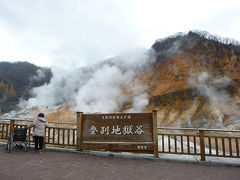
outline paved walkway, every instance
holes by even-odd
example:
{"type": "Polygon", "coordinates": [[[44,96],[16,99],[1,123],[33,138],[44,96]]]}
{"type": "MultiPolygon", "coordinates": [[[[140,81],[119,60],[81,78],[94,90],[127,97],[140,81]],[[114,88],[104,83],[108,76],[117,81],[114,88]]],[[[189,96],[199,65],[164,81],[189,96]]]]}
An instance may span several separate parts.
{"type": "Polygon", "coordinates": [[[76,179],[105,179],[112,179],[116,180],[121,179],[125,180],[132,179],[130,180],[139,179],[145,179],[182,180],[180,179],[189,180],[208,179],[215,180],[213,179],[224,180],[240,180],[240,167],[216,166],[212,166],[200,164],[173,162],[167,162],[160,160],[147,160],[148,156],[140,158],[140,156],[131,156],[134,158],[130,158],[130,154],[126,154],[122,155],[123,158],[114,157],[114,158],[103,156],[114,156],[111,152],[110,154],[98,153],[77,153],[53,151],[55,149],[49,149],[40,154],[36,153],[32,150],[25,152],[22,150],[14,150],[10,153],[5,152],[3,146],[0,146],[0,180],[21,180],[19,179],[39,180],[58,179],[56,180],[69,179],[73,180],[76,179]],[[88,155],[90,154],[94,154],[94,156],[88,155]]]}

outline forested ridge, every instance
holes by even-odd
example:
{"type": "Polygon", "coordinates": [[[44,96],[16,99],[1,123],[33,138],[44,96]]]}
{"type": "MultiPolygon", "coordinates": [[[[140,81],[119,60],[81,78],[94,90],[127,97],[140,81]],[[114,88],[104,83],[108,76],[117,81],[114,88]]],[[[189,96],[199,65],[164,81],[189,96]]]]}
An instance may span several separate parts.
{"type": "Polygon", "coordinates": [[[51,70],[48,68],[39,67],[33,64],[26,62],[16,62],[12,63],[8,62],[0,62],[0,112],[7,112],[16,108],[16,106],[19,102],[19,98],[26,99],[27,99],[31,96],[30,91],[33,87],[37,87],[49,82],[52,75],[51,70]]]}

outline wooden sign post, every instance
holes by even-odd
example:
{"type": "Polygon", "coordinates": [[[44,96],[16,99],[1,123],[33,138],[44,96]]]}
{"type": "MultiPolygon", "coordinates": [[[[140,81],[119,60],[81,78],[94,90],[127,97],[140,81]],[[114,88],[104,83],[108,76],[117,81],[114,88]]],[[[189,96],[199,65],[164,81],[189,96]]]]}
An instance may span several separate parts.
{"type": "Polygon", "coordinates": [[[91,150],[122,151],[132,152],[147,153],[154,153],[154,157],[158,159],[158,148],[157,125],[157,111],[153,111],[152,113],[123,113],[101,114],[84,114],[80,112],[77,112],[77,130],[78,128],[77,137],[77,149],[82,150],[86,149],[91,150]]]}
{"type": "Polygon", "coordinates": [[[156,158],[160,157],[158,155],[158,139],[157,124],[157,110],[153,110],[152,112],[153,116],[153,135],[154,149],[154,157],[156,158]]]}
{"type": "Polygon", "coordinates": [[[82,149],[82,134],[83,120],[83,112],[77,112],[77,149],[81,151],[82,149]]]}

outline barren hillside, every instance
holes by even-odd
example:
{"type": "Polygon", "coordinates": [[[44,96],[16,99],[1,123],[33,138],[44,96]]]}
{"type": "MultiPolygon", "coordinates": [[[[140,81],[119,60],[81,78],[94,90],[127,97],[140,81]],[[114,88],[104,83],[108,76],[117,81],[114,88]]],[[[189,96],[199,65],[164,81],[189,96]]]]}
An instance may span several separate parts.
{"type": "Polygon", "coordinates": [[[148,85],[148,92],[150,99],[149,109],[158,109],[159,121],[159,125],[166,126],[202,127],[221,128],[221,127],[236,128],[240,129],[240,103],[239,99],[240,91],[240,46],[236,45],[223,43],[216,39],[209,39],[198,33],[190,32],[186,35],[180,35],[163,40],[158,41],[152,46],[156,53],[157,59],[156,63],[151,67],[141,74],[139,78],[142,83],[148,85]]]}

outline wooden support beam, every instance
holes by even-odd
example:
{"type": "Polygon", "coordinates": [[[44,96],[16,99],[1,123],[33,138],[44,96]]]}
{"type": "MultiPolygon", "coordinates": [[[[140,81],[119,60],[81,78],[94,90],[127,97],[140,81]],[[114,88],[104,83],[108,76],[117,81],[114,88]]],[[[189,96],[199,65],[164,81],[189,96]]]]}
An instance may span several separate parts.
{"type": "Polygon", "coordinates": [[[12,135],[14,131],[14,125],[15,121],[13,120],[11,120],[10,123],[10,135],[12,135]]]}
{"type": "Polygon", "coordinates": [[[83,112],[77,112],[77,150],[82,151],[82,135],[83,121],[83,112]]]}
{"type": "Polygon", "coordinates": [[[158,158],[159,157],[158,144],[158,138],[157,123],[157,110],[153,110],[152,112],[153,118],[153,135],[154,149],[154,158],[158,158]]]}
{"type": "Polygon", "coordinates": [[[203,130],[199,130],[200,144],[201,157],[201,161],[205,161],[205,150],[204,135],[204,131],[203,130]]]}

